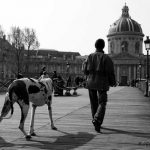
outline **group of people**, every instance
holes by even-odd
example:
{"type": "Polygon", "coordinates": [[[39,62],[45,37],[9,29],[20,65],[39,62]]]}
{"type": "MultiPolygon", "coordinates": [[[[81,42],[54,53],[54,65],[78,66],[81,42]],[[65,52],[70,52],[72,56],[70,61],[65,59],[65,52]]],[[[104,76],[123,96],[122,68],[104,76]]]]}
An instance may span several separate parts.
{"type": "MultiPolygon", "coordinates": [[[[68,76],[67,81],[66,79],[66,83],[64,80],[61,75],[57,75],[57,73],[58,72],[54,71],[52,77],[51,77],[53,82],[54,88],[54,96],[63,96],[63,92],[66,87],[68,88],[72,88],[73,86],[75,87],[79,87],[81,83],[82,84],[83,83],[84,85],[84,79],[81,77],[77,76],[75,79],[74,83],[73,85],[73,81],[71,77],[72,76],[68,76]]],[[[44,78],[49,78],[49,76],[46,71],[46,67],[44,66],[41,71],[40,73],[40,77],[39,80],[43,79],[44,78]]]]}
{"type": "MultiPolygon", "coordinates": [[[[116,86],[116,83],[114,71],[114,65],[110,57],[106,54],[105,54],[103,50],[105,46],[105,42],[103,39],[100,39],[96,40],[95,45],[96,50],[88,56],[88,57],[84,62],[82,66],[82,69],[86,78],[86,88],[88,89],[90,102],[91,106],[92,122],[97,132],[101,132],[100,131],[104,118],[108,99],[107,96],[107,90],[108,92],[110,86],[116,86]]],[[[58,76],[56,71],[54,71],[52,78],[53,82],[55,86],[54,95],[57,94],[63,95],[63,90],[65,82],[63,80],[61,76],[58,76]]],[[[39,80],[44,78],[48,78],[49,77],[46,71],[46,67],[43,67],[40,73],[40,77],[39,80]]],[[[67,87],[71,86],[71,77],[69,77],[67,83],[67,87]]],[[[79,86],[79,81],[77,78],[76,82],[79,86]]],[[[19,78],[23,77],[21,75],[17,77],[19,78]]]]}
{"type": "MultiPolygon", "coordinates": [[[[53,82],[54,90],[54,96],[63,96],[63,91],[65,87],[65,82],[61,76],[62,75],[57,75],[57,73],[58,72],[54,71],[52,77],[51,78],[53,82]]],[[[49,78],[49,76],[47,72],[46,71],[46,67],[44,66],[41,71],[40,73],[40,77],[39,80],[43,79],[44,78],[49,78]]],[[[68,79],[67,85],[70,81],[68,79]]]]}

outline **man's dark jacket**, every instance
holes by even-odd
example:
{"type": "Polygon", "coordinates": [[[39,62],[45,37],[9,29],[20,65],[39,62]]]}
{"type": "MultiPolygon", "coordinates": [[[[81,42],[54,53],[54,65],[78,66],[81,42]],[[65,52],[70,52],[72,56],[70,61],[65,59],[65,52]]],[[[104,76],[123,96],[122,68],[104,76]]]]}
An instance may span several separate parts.
{"type": "Polygon", "coordinates": [[[108,91],[110,86],[114,86],[116,84],[114,71],[114,67],[113,63],[111,59],[108,55],[101,52],[97,52],[90,54],[87,59],[83,64],[83,70],[85,75],[87,75],[87,87],[88,89],[103,90],[108,91]]]}

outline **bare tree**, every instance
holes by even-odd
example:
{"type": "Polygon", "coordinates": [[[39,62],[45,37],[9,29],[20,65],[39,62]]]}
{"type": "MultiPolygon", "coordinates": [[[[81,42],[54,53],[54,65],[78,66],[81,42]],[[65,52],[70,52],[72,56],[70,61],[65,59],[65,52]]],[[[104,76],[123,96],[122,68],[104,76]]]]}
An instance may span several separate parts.
{"type": "Polygon", "coordinates": [[[37,38],[36,33],[34,29],[24,28],[23,32],[24,30],[24,41],[25,47],[28,51],[28,57],[29,55],[29,50],[33,50],[38,48],[40,45],[37,38]]]}
{"type": "Polygon", "coordinates": [[[4,30],[0,24],[0,38],[3,38],[5,35],[4,30]]]}
{"type": "MultiPolygon", "coordinates": [[[[38,49],[40,45],[40,44],[37,38],[36,33],[34,29],[26,28],[25,27],[23,31],[24,33],[24,41],[25,47],[28,51],[27,56],[28,61],[27,62],[30,62],[29,59],[30,56],[29,51],[30,50],[38,49]]],[[[27,74],[29,70],[28,66],[29,67],[28,63],[26,65],[26,72],[27,74]]]]}
{"type": "Polygon", "coordinates": [[[13,46],[16,58],[16,62],[14,63],[16,63],[17,71],[17,75],[22,71],[21,68],[22,64],[23,60],[22,62],[23,57],[24,43],[24,35],[22,30],[18,27],[12,27],[9,36],[8,34],[8,39],[9,41],[12,45],[13,46]]]}

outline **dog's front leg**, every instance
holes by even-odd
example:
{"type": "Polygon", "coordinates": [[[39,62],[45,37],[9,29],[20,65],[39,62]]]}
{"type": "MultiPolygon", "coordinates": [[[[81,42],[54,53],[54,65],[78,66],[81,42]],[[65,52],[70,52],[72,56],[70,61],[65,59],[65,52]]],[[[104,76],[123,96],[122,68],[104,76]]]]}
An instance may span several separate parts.
{"type": "Polygon", "coordinates": [[[35,112],[37,105],[36,107],[33,103],[32,105],[31,112],[31,117],[29,131],[29,135],[33,136],[37,136],[36,135],[34,131],[34,120],[35,112]]]}
{"type": "Polygon", "coordinates": [[[51,105],[52,97],[50,95],[48,98],[48,104],[47,102],[48,108],[49,116],[51,123],[51,127],[53,130],[57,130],[57,129],[54,125],[52,115],[52,109],[51,105]]]}

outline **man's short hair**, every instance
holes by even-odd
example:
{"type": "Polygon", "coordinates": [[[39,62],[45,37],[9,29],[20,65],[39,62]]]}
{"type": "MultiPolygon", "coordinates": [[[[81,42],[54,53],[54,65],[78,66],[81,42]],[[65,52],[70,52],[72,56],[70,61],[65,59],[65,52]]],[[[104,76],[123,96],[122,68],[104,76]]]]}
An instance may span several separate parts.
{"type": "Polygon", "coordinates": [[[95,48],[98,49],[103,49],[105,46],[105,41],[103,39],[99,39],[97,40],[96,40],[95,44],[95,48]]]}

